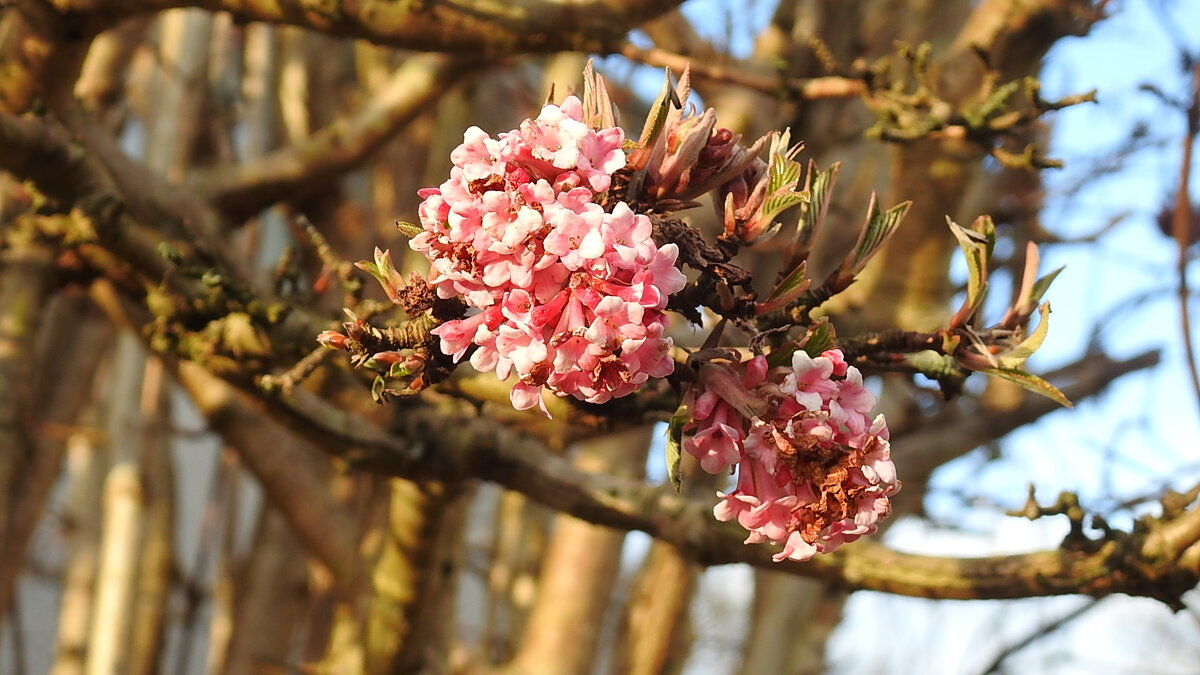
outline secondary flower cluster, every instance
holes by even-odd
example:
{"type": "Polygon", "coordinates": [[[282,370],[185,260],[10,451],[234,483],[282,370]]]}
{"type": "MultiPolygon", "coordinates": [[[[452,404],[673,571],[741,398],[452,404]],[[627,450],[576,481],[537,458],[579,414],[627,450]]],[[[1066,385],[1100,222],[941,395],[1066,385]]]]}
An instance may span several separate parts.
{"type": "Polygon", "coordinates": [[[504,380],[514,371],[518,377],[510,396],[516,409],[542,407],[541,388],[597,404],[631,393],[649,378],[667,376],[673,369],[663,310],[669,295],[682,289],[686,279],[674,265],[679,252],[676,244],[656,245],[651,237],[652,221],[620,201],[607,210],[599,204],[611,186],[613,173],[626,166],[623,131],[618,127],[594,129],[583,123],[583,103],[571,96],[560,105],[546,105],[536,119],[525,120],[519,128],[494,138],[472,126],[452,154],[451,178],[438,187],[423,189],[419,214],[424,231],[412,239],[411,247],[431,260],[430,282],[442,298],[460,296],[479,312],[468,318],[446,322],[432,332],[440,338],[442,351],[459,361],[472,345],[478,346],[469,359],[479,372],[493,370],[504,380]]]}
{"type": "Polygon", "coordinates": [[[713,362],[703,365],[692,423],[684,428],[695,432],[683,445],[710,474],[738,467],[737,489],[728,494],[721,493],[713,514],[721,521],[735,520],[750,532],[746,544],[768,541],[785,546],[773,559],[805,560],[876,531],[878,520],[890,514],[890,498],[900,487],[890,455],[888,431],[883,415],[868,418],[876,399],[864,387],[859,370],[846,364],[840,350],[833,349],[814,358],[799,349],[793,356],[791,366],[771,369],[763,356],[735,365],[713,362]]]}

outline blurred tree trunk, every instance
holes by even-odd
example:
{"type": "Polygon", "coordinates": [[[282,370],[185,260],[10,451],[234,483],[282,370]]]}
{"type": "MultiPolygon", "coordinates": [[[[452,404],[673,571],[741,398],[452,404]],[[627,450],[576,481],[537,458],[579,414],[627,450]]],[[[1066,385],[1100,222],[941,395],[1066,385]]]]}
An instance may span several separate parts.
{"type": "MultiPolygon", "coordinates": [[[[24,547],[32,528],[18,520],[17,512],[19,495],[30,464],[37,460],[29,425],[35,411],[31,408],[33,389],[36,346],[45,307],[51,291],[52,253],[31,240],[17,239],[10,247],[0,252],[0,562],[0,606],[0,626],[13,598],[14,588],[24,554],[24,547]]],[[[0,176],[0,190],[16,188],[5,176],[0,176]]]]}
{"type": "Polygon", "coordinates": [[[282,515],[266,502],[261,512],[250,552],[235,580],[235,596],[238,601],[234,610],[232,630],[222,672],[226,675],[253,675],[268,667],[279,667],[290,662],[295,634],[305,610],[308,587],[304,552],[282,515]]]}
{"type": "Polygon", "coordinates": [[[94,508],[101,500],[107,457],[104,443],[98,442],[97,434],[82,430],[72,435],[67,447],[67,474],[68,490],[63,509],[64,528],[68,536],[67,564],[63,577],[63,591],[59,614],[57,641],[51,675],[84,675],[87,658],[87,642],[97,587],[98,552],[101,534],[101,514],[94,508]]]}
{"type": "Polygon", "coordinates": [[[690,646],[688,612],[701,569],[699,565],[683,557],[672,545],[654,541],[632,585],[621,630],[616,645],[611,673],[627,673],[633,675],[681,672],[690,646]]]}
{"type": "Polygon", "coordinates": [[[128,672],[132,665],[130,650],[134,626],[139,567],[145,515],[144,507],[143,460],[139,425],[150,422],[141,417],[139,404],[143,391],[142,380],[147,358],[139,339],[126,330],[118,336],[109,382],[109,407],[106,413],[105,428],[113,459],[104,481],[103,494],[103,512],[94,610],[88,640],[86,675],[106,675],[128,672]]]}
{"type": "Polygon", "coordinates": [[[378,542],[379,547],[371,575],[371,590],[364,632],[365,673],[396,673],[413,672],[428,668],[436,671],[447,668],[448,652],[443,624],[453,613],[452,590],[458,566],[459,543],[456,539],[459,530],[450,526],[460,521],[468,502],[458,487],[434,483],[418,484],[407,481],[389,481],[387,507],[384,520],[366,534],[366,540],[378,542]]]}
{"type": "Polygon", "coordinates": [[[152,675],[160,671],[168,619],[167,612],[175,570],[175,494],[173,460],[170,444],[171,439],[169,392],[161,361],[155,358],[147,363],[141,403],[142,424],[139,436],[142,450],[143,524],[140,556],[138,566],[129,663],[127,672],[131,675],[152,675]]]}
{"type": "Polygon", "coordinates": [[[484,658],[490,663],[506,662],[513,657],[518,638],[523,632],[535,598],[538,570],[546,549],[552,517],[547,510],[521,494],[509,491],[500,491],[493,524],[492,553],[486,573],[488,592],[482,639],[484,658]]]}
{"type": "MultiPolygon", "coordinates": [[[[556,518],[541,570],[536,600],[515,656],[507,671],[515,675],[558,674],[588,674],[597,659],[597,649],[614,585],[617,579],[624,533],[593,525],[562,515],[556,518]]],[[[583,471],[606,472],[629,477],[643,474],[650,429],[642,427],[602,436],[579,443],[574,463],[583,471]]]]}
{"type": "Polygon", "coordinates": [[[755,591],[749,636],[744,647],[740,674],[777,673],[792,675],[815,675],[826,671],[825,657],[826,640],[840,620],[842,608],[848,596],[845,592],[829,589],[821,582],[796,578],[773,572],[760,571],[755,573],[755,591]]]}

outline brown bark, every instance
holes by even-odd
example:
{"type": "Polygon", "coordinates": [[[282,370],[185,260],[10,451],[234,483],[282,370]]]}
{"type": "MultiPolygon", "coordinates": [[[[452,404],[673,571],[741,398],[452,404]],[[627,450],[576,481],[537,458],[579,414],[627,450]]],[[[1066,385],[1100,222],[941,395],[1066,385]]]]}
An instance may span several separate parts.
{"type": "MultiPolygon", "coordinates": [[[[520,646],[508,670],[513,674],[560,673],[588,673],[596,657],[596,651],[614,583],[617,577],[624,534],[564,516],[556,518],[540,576],[537,599],[527,622],[520,646]]],[[[648,440],[648,429],[635,428],[581,443],[574,464],[582,470],[611,472],[615,475],[636,475],[641,472],[648,440]]]]}
{"type": "Polygon", "coordinates": [[[611,672],[634,674],[681,673],[689,649],[688,612],[701,568],[670,545],[660,542],[654,542],[632,587],[626,609],[626,624],[623,628],[622,648],[611,672]]]}
{"type": "Polygon", "coordinates": [[[356,541],[357,524],[329,495],[329,468],[318,448],[276,422],[264,419],[247,407],[245,398],[224,383],[193,363],[179,363],[176,372],[176,377],[214,429],[235,448],[243,464],[259,481],[267,499],[284,517],[305,547],[329,572],[339,593],[353,593],[360,581],[361,567],[356,541]]]}
{"type": "Polygon", "coordinates": [[[386,45],[417,50],[482,53],[493,58],[513,53],[566,51],[599,52],[637,25],[680,4],[682,0],[587,0],[583,2],[548,2],[544,0],[522,0],[500,4],[471,0],[453,3],[412,3],[370,2],[323,5],[313,0],[288,0],[271,4],[208,0],[185,1],[177,0],[73,0],[61,3],[63,8],[94,14],[102,21],[176,7],[191,6],[215,11],[226,10],[240,20],[288,24],[316,30],[335,36],[359,38],[386,45]]]}
{"type": "Polygon", "coordinates": [[[11,562],[0,564],[0,618],[6,614],[12,601],[13,588],[29,533],[17,518],[18,496],[27,467],[36,459],[28,427],[33,410],[31,406],[35,348],[40,324],[51,286],[51,252],[29,241],[12,238],[8,249],[0,252],[0,560],[11,562]]]}
{"type": "Polygon", "coordinates": [[[101,500],[107,457],[96,433],[90,430],[82,430],[72,435],[67,444],[67,475],[68,489],[62,516],[69,543],[67,562],[63,577],[63,590],[59,613],[57,640],[51,675],[84,675],[87,658],[87,642],[94,606],[101,518],[95,507],[101,500]]]}
{"type": "Polygon", "coordinates": [[[289,524],[275,508],[266,503],[262,511],[251,549],[235,580],[237,603],[234,613],[232,633],[222,673],[229,675],[255,675],[268,668],[277,668],[291,662],[292,645],[305,608],[308,591],[303,551],[289,524]]]}

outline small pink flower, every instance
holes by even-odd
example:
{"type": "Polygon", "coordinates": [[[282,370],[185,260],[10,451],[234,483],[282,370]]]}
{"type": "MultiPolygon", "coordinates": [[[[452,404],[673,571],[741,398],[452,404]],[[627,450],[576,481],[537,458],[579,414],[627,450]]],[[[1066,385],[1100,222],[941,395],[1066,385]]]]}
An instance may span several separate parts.
{"type": "Polygon", "coordinates": [[[689,453],[698,458],[702,468],[709,473],[717,473],[738,462],[741,455],[741,450],[740,446],[741,434],[734,428],[724,424],[713,424],[696,433],[685,442],[685,448],[689,453]]]}
{"type": "Polygon", "coordinates": [[[499,159],[501,152],[501,144],[477,126],[471,126],[464,134],[464,143],[451,152],[451,160],[455,165],[463,168],[464,178],[469,182],[485,180],[495,175],[504,176],[504,162],[499,159]]]}
{"type": "Polygon", "coordinates": [[[515,384],[510,392],[510,399],[515,409],[520,410],[526,410],[537,406],[546,417],[550,417],[549,413],[541,394],[541,387],[530,386],[522,382],[515,384]]]}

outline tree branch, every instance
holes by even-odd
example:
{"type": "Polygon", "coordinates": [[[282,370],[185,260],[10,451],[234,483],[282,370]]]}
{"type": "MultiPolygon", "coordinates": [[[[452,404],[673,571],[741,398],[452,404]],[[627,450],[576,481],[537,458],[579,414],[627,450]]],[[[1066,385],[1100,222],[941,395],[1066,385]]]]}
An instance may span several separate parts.
{"type": "Polygon", "coordinates": [[[736,66],[713,65],[659,48],[642,48],[632,43],[626,43],[620,47],[619,53],[632,61],[660,68],[670,68],[679,73],[688,68],[692,77],[736,85],[773,95],[784,95],[806,100],[853,97],[865,94],[867,90],[864,80],[838,76],[830,76],[807,78],[789,78],[782,75],[766,75],[736,66]]]}
{"type": "Polygon", "coordinates": [[[329,35],[364,39],[377,44],[416,50],[483,54],[490,58],[508,54],[565,51],[604,52],[632,28],[679,5],[683,0],[513,0],[509,2],[491,2],[487,0],[363,0],[352,3],[338,0],[280,0],[276,2],[251,2],[244,0],[71,0],[57,4],[64,10],[82,13],[94,12],[99,19],[109,23],[127,16],[161,11],[173,7],[195,7],[231,13],[238,20],[288,24],[320,31],[329,35]]]}
{"type": "Polygon", "coordinates": [[[356,166],[419,115],[428,111],[445,92],[462,78],[479,69],[483,62],[475,56],[452,56],[427,54],[409,57],[378,91],[373,92],[363,109],[336,120],[311,137],[293,146],[279,150],[255,161],[229,166],[218,166],[199,175],[193,182],[198,193],[237,222],[280,200],[326,185],[338,175],[356,166]]]}
{"type": "Polygon", "coordinates": [[[1171,229],[1177,245],[1177,255],[1176,272],[1178,280],[1177,296],[1179,305],[1181,332],[1190,382],[1198,404],[1200,404],[1200,371],[1194,346],[1188,300],[1188,283],[1189,245],[1191,241],[1192,211],[1190,192],[1192,160],[1195,138],[1200,132],[1200,57],[1195,57],[1192,69],[1192,99],[1186,110],[1186,135],[1182,144],[1182,154],[1171,229]]]}
{"type": "MultiPolygon", "coordinates": [[[[1024,390],[1020,404],[1009,410],[979,412],[963,415],[954,420],[932,421],[913,433],[899,435],[893,439],[893,451],[903,473],[908,490],[902,492],[893,500],[896,511],[914,510],[925,493],[920,487],[927,483],[934,470],[989,441],[1000,437],[1045,415],[1062,409],[1055,401],[1024,390]]],[[[1120,376],[1157,365],[1160,359],[1159,351],[1150,351],[1124,360],[1114,360],[1105,355],[1091,355],[1045,376],[1059,387],[1070,400],[1077,401],[1096,395],[1120,376]]]]}
{"type": "Polygon", "coordinates": [[[463,408],[416,406],[401,412],[400,427],[392,434],[301,389],[274,401],[257,403],[274,415],[283,415],[310,437],[364,469],[416,479],[480,477],[524,493],[540,503],[589,522],[625,530],[636,529],[676,546],[689,558],[708,565],[742,562],[768,569],[818,578],[852,589],[866,589],[927,598],[1011,598],[1082,593],[1098,597],[1119,591],[1174,603],[1200,579],[1200,561],[1184,557],[1185,567],[1175,563],[1200,540],[1200,510],[1194,509],[1149,526],[1148,534],[1094,542],[1086,549],[1059,550],[981,558],[950,558],[902,553],[871,542],[861,542],[806,563],[773,564],[768,546],[743,546],[741,529],[712,520],[712,502],[680,498],[664,488],[600,474],[583,473],[536,442],[503,429],[463,408]]]}

